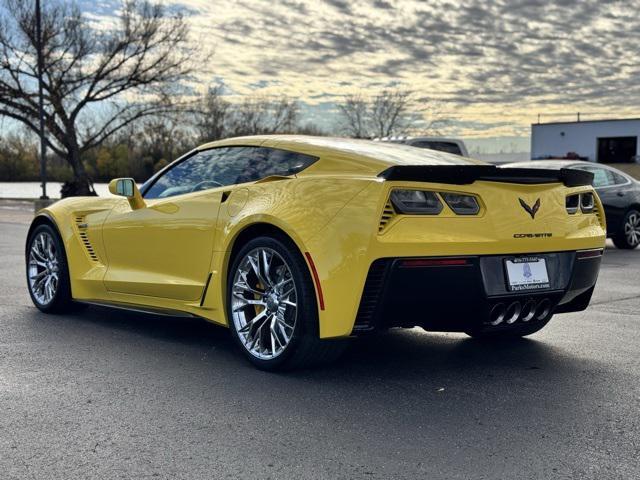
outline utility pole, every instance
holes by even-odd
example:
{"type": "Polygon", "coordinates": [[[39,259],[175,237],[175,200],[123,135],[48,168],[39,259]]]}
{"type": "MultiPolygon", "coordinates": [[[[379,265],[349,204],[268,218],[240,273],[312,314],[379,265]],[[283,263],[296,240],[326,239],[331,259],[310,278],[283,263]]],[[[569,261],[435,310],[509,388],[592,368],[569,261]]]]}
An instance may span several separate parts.
{"type": "Polygon", "coordinates": [[[37,65],[38,77],[39,99],[39,115],[40,145],[41,154],[40,163],[40,170],[42,193],[40,198],[44,200],[48,199],[46,191],[46,144],[44,120],[43,89],[43,44],[41,20],[41,15],[40,0],[35,0],[36,32],[37,40],[36,44],[37,50],[37,65]]]}

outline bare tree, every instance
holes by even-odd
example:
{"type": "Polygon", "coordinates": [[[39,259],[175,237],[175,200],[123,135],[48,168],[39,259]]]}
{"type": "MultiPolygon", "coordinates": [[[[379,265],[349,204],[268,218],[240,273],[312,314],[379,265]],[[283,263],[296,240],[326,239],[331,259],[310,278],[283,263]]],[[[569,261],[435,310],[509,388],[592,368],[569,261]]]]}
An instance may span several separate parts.
{"type": "Polygon", "coordinates": [[[209,89],[200,100],[195,110],[195,126],[201,141],[212,141],[224,138],[228,135],[231,108],[231,104],[221,96],[222,90],[222,86],[217,86],[209,89]]]}
{"type": "Polygon", "coordinates": [[[258,97],[246,97],[241,102],[234,105],[232,117],[230,120],[230,131],[234,136],[243,135],[255,135],[265,133],[265,127],[268,117],[268,102],[264,98],[258,97]]]}
{"type": "Polygon", "coordinates": [[[410,126],[414,118],[409,110],[411,97],[410,91],[393,90],[385,90],[373,98],[370,107],[370,118],[373,128],[373,135],[379,137],[385,137],[405,133],[410,126]]]}
{"type": "Polygon", "coordinates": [[[297,126],[299,115],[299,108],[298,101],[287,96],[283,95],[272,102],[269,108],[271,111],[271,120],[270,133],[293,133],[297,126]]]}
{"type": "Polygon", "coordinates": [[[411,106],[410,110],[414,116],[410,124],[410,128],[413,134],[420,135],[442,136],[444,128],[448,127],[450,120],[444,114],[447,105],[425,96],[417,98],[411,101],[411,106]]]}
{"type": "Polygon", "coordinates": [[[369,102],[359,94],[347,96],[344,102],[338,105],[339,112],[342,119],[343,125],[348,135],[355,138],[367,138],[369,135],[369,122],[368,118],[369,102]]]}
{"type": "MultiPolygon", "coordinates": [[[[74,181],[70,189],[73,194],[89,194],[90,184],[82,158],[83,153],[99,145],[109,137],[141,118],[173,110],[181,82],[190,71],[190,52],[186,47],[188,28],[181,15],[168,16],[161,5],[142,0],[125,0],[115,25],[111,27],[93,27],[77,8],[66,3],[45,2],[42,20],[42,37],[45,114],[48,148],[67,160],[74,173],[74,181]]],[[[5,7],[0,20],[0,114],[22,123],[32,130],[38,132],[36,48],[38,41],[32,2],[5,0],[5,7]]]]}
{"type": "Polygon", "coordinates": [[[319,136],[327,136],[331,134],[327,129],[320,125],[314,123],[310,121],[302,123],[297,126],[295,130],[296,134],[304,135],[319,136]]]}
{"type": "Polygon", "coordinates": [[[234,135],[248,135],[282,133],[290,133],[296,130],[299,114],[298,101],[285,96],[273,98],[259,96],[245,97],[240,103],[231,106],[232,112],[230,123],[229,132],[234,135]]]}
{"type": "Polygon", "coordinates": [[[419,118],[419,114],[413,103],[412,92],[403,90],[385,90],[372,98],[366,98],[359,94],[347,96],[342,104],[337,105],[342,119],[342,125],[347,134],[352,137],[358,138],[383,137],[402,134],[407,132],[419,118]]]}

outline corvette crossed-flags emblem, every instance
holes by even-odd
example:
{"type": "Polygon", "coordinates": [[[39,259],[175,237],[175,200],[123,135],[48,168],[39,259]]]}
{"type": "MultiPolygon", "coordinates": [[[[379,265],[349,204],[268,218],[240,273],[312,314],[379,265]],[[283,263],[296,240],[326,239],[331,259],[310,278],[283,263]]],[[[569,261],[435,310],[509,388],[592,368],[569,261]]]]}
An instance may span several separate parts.
{"type": "Polygon", "coordinates": [[[539,197],[531,208],[523,199],[519,198],[519,202],[526,212],[530,214],[531,218],[534,219],[536,214],[538,211],[540,207],[541,202],[539,197]]]}

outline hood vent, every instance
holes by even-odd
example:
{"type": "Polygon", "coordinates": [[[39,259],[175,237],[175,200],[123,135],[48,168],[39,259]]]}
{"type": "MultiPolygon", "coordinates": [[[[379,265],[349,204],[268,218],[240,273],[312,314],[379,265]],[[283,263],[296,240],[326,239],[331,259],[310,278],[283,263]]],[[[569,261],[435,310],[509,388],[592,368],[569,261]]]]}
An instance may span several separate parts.
{"type": "Polygon", "coordinates": [[[88,226],[85,221],[85,217],[81,216],[77,216],[75,219],[76,226],[78,229],[80,239],[84,245],[85,249],[91,260],[97,263],[99,259],[92,246],[89,240],[86,230],[88,226]]]}

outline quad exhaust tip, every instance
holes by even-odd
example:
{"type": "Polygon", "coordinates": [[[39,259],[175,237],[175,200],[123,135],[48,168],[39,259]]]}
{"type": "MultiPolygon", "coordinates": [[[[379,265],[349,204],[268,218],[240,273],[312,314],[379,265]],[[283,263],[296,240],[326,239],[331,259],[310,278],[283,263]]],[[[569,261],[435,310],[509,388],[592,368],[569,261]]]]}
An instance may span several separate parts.
{"type": "Polygon", "coordinates": [[[496,303],[498,304],[494,305],[490,313],[489,319],[488,323],[492,326],[496,326],[500,324],[504,320],[506,312],[505,304],[501,303],[496,303]]]}
{"type": "Polygon", "coordinates": [[[550,314],[551,310],[551,303],[549,299],[543,299],[538,305],[536,308],[536,319],[539,320],[543,320],[550,314]]]}
{"type": "Polygon", "coordinates": [[[523,322],[528,322],[534,319],[540,321],[544,320],[551,314],[552,304],[547,297],[538,302],[532,299],[528,300],[523,304],[519,301],[515,301],[508,304],[500,302],[495,304],[492,308],[489,315],[489,319],[486,324],[492,326],[497,326],[503,323],[510,325],[519,320],[523,322]]]}
{"type": "Polygon", "coordinates": [[[512,324],[517,321],[520,316],[522,308],[520,302],[517,301],[512,303],[507,307],[505,315],[505,320],[507,324],[512,324]]]}
{"type": "Polygon", "coordinates": [[[536,302],[533,300],[528,300],[524,305],[521,312],[521,319],[523,322],[527,322],[533,319],[536,313],[536,302]]]}

